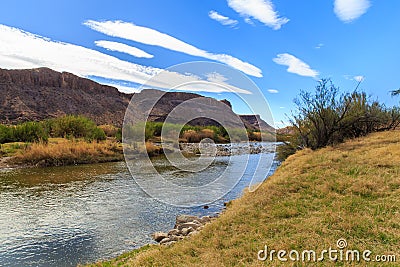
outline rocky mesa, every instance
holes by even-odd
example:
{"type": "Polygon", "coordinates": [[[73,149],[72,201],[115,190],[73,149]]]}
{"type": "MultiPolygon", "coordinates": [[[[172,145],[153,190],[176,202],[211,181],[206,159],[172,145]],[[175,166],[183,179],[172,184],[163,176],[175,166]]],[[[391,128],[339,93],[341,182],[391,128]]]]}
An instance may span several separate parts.
{"type": "MultiPolygon", "coordinates": [[[[67,72],[59,72],[46,68],[13,70],[0,69],[0,124],[15,124],[26,121],[38,121],[70,114],[83,115],[92,119],[98,124],[109,124],[118,126],[122,125],[125,113],[133,94],[120,93],[117,88],[100,84],[87,78],[83,78],[67,72]]],[[[176,107],[186,101],[197,98],[203,101],[198,101],[186,111],[200,114],[202,110],[213,109],[214,114],[221,117],[228,113],[234,114],[231,108],[231,104],[226,100],[219,101],[212,98],[202,96],[198,94],[182,92],[162,92],[157,90],[149,89],[137,94],[135,98],[143,102],[135,105],[139,109],[132,111],[137,114],[146,114],[146,100],[149,99],[149,95],[162,94],[160,99],[149,112],[149,121],[164,121],[167,115],[176,107]],[[217,103],[224,103],[228,107],[228,111],[222,107],[217,103]]],[[[275,130],[270,126],[257,115],[239,115],[240,119],[248,129],[262,129],[275,130]]],[[[193,125],[215,125],[215,121],[205,118],[197,118],[189,123],[193,125]]]]}

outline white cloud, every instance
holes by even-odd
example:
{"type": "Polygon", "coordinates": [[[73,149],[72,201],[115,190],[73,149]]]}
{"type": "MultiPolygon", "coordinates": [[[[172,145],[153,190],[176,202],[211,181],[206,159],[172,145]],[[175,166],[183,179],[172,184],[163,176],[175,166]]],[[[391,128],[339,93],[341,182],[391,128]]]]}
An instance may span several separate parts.
{"type": "Polygon", "coordinates": [[[237,22],[239,21],[231,19],[228,17],[222,15],[217,12],[212,10],[208,14],[210,18],[217,21],[223,25],[228,26],[234,27],[235,26],[239,23],[237,22]]]}
{"type": "Polygon", "coordinates": [[[334,11],[337,17],[342,21],[346,23],[352,22],[353,21],[357,19],[365,13],[366,13],[368,9],[370,6],[370,1],[368,0],[335,0],[334,5],[334,11]]]}
{"type": "Polygon", "coordinates": [[[284,54],[278,54],[276,58],[273,59],[274,62],[278,64],[288,66],[287,72],[288,70],[288,72],[297,74],[301,76],[316,77],[319,73],[315,70],[311,69],[311,67],[307,64],[296,57],[292,55],[287,53],[282,53],[284,54]]]}
{"type": "Polygon", "coordinates": [[[364,80],[365,78],[365,76],[359,75],[355,76],[351,75],[343,75],[343,77],[347,80],[354,80],[358,82],[360,82],[364,80]]]}
{"type": "Polygon", "coordinates": [[[32,68],[44,66],[60,71],[66,71],[74,73],[80,76],[95,76],[144,83],[155,74],[161,71],[161,69],[147,67],[120,60],[114,57],[80,46],[56,41],[26,32],[16,28],[0,25],[0,61],[3,68],[32,68]]]}
{"type": "Polygon", "coordinates": [[[248,24],[254,26],[255,24],[254,23],[250,18],[246,17],[245,19],[244,17],[244,21],[248,24]]]}
{"type": "Polygon", "coordinates": [[[240,93],[245,94],[249,94],[250,92],[246,90],[234,87],[226,83],[217,82],[201,81],[195,81],[183,84],[178,87],[175,87],[172,89],[177,90],[183,91],[200,92],[211,92],[215,93],[232,92],[240,93]]]}
{"type": "Polygon", "coordinates": [[[176,38],[153,29],[121,21],[106,21],[102,22],[89,20],[83,23],[85,25],[92,29],[110,36],[122,38],[150,45],[158,46],[175,51],[181,52],[190,55],[209,59],[224,63],[249,75],[257,77],[262,77],[262,71],[257,67],[234,57],[224,54],[217,54],[211,53],[184,42],[176,38]]]}
{"type": "Polygon", "coordinates": [[[320,43],[314,47],[317,49],[319,49],[323,47],[325,45],[322,43],[320,43]]]}
{"type": "Polygon", "coordinates": [[[290,20],[283,17],[279,17],[279,14],[274,10],[274,6],[270,0],[227,0],[229,6],[245,18],[246,23],[250,17],[255,19],[268,26],[275,30],[280,29],[282,25],[286,24],[290,20]]]}
{"type": "Polygon", "coordinates": [[[106,85],[117,88],[120,92],[131,94],[129,93],[137,93],[141,91],[139,88],[126,86],[116,83],[106,83],[102,82],[101,84],[106,85]]]}
{"type": "Polygon", "coordinates": [[[222,74],[215,72],[210,73],[206,74],[207,80],[207,81],[215,83],[223,83],[227,81],[228,79],[224,76],[222,74]]]}
{"type": "Polygon", "coordinates": [[[279,92],[278,90],[274,89],[268,89],[267,91],[272,94],[275,94],[279,92]]]}
{"type": "Polygon", "coordinates": [[[140,49],[122,43],[109,41],[101,40],[99,41],[95,41],[95,44],[100,47],[104,48],[110,51],[115,51],[124,53],[140,58],[153,58],[153,55],[149,54],[146,52],[140,49]]]}
{"type": "MultiPolygon", "coordinates": [[[[105,79],[131,82],[139,84],[145,84],[150,87],[161,89],[168,89],[172,86],[170,85],[205,81],[196,76],[188,74],[183,74],[145,66],[124,61],[103,53],[77,45],[55,41],[11,27],[0,24],[0,67],[8,69],[21,69],[41,67],[48,67],[57,71],[67,71],[83,77],[89,77],[93,76],[100,77],[105,79]],[[157,74],[156,79],[151,79],[157,74]]],[[[227,84],[230,88],[225,91],[251,94],[249,91],[227,84]]],[[[118,88],[131,92],[138,89],[122,85],[118,88]]],[[[207,88],[201,90],[205,92],[207,88]]],[[[218,88],[218,93],[222,90],[218,88]]],[[[118,86],[113,83],[112,86],[118,86]]]]}
{"type": "Polygon", "coordinates": [[[360,76],[355,76],[353,77],[355,81],[356,80],[357,82],[361,82],[366,78],[364,76],[358,75],[360,76]]]}

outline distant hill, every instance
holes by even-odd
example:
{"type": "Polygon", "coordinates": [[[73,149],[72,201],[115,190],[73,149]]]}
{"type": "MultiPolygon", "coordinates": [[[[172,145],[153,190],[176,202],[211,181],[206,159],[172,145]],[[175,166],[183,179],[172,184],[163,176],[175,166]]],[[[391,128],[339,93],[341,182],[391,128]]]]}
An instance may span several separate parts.
{"type": "MultiPolygon", "coordinates": [[[[120,126],[122,125],[126,109],[133,94],[126,94],[113,87],[99,84],[89,79],[79,77],[73,74],[65,72],[60,73],[47,68],[12,70],[0,69],[0,123],[7,124],[14,124],[26,121],[37,121],[69,114],[78,114],[86,116],[92,119],[98,124],[110,124],[120,126]]],[[[217,107],[214,102],[220,102],[212,98],[206,98],[198,94],[181,92],[167,92],[152,110],[150,114],[150,121],[163,121],[171,110],[182,102],[196,98],[207,99],[210,106],[198,105],[192,110],[217,107]]],[[[260,125],[269,129],[274,129],[255,115],[241,115],[240,117],[248,129],[259,129],[260,125]]],[[[139,114],[143,114],[143,109],[146,108],[145,101],[148,94],[158,94],[162,92],[155,90],[143,90],[139,95],[143,101],[142,110],[134,110],[139,114]]],[[[205,118],[192,121],[191,124],[200,125],[212,125],[216,123],[205,118]]],[[[231,111],[231,104],[226,100],[222,100],[224,104],[228,105],[231,111]]],[[[216,108],[215,112],[223,112],[220,108],[216,108]]]]}
{"type": "Polygon", "coordinates": [[[47,68],[37,68],[39,69],[17,70],[8,70],[0,69],[0,123],[13,124],[25,121],[35,121],[70,114],[80,114],[89,117],[99,124],[107,124],[122,125],[125,110],[130,101],[131,95],[126,94],[119,92],[116,88],[99,84],[91,80],[79,77],[73,74],[65,72],[60,73],[47,68]]]}

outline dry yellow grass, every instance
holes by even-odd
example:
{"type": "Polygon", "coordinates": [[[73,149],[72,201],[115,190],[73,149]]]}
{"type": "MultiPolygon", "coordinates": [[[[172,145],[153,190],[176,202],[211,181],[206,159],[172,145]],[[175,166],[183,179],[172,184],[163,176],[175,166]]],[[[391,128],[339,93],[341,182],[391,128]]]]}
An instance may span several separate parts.
{"type": "Polygon", "coordinates": [[[110,140],[99,142],[93,142],[89,143],[84,141],[73,141],[61,138],[53,138],[49,140],[48,144],[38,143],[34,143],[28,146],[19,153],[13,158],[13,162],[19,164],[24,164],[40,166],[56,166],[86,163],[92,163],[110,161],[121,160],[123,159],[122,150],[122,146],[110,140]]]}
{"type": "Polygon", "coordinates": [[[213,130],[211,129],[202,129],[201,131],[197,132],[193,130],[188,130],[183,133],[182,138],[184,140],[187,142],[192,143],[196,143],[201,141],[202,139],[207,138],[213,139],[215,138],[215,134],[213,130]]]}
{"type": "MultiPolygon", "coordinates": [[[[372,250],[372,257],[381,254],[396,254],[398,265],[400,261],[400,131],[373,134],[365,138],[354,140],[332,147],[325,148],[317,151],[303,150],[289,157],[267,181],[262,184],[256,192],[251,193],[247,192],[242,198],[234,201],[218,219],[204,228],[201,233],[169,247],[154,245],[124,254],[117,258],[107,262],[93,264],[97,266],[274,266],[305,266],[304,262],[290,262],[282,263],[277,260],[264,262],[257,260],[257,252],[266,245],[271,249],[295,250],[302,251],[306,249],[320,251],[324,249],[336,248],[336,241],[340,238],[345,238],[348,243],[347,249],[372,250]]],[[[342,266],[348,264],[341,262],[334,263],[325,258],[323,262],[311,263],[312,266],[342,266]]],[[[367,266],[381,266],[381,263],[372,262],[367,266]]],[[[360,262],[360,266],[365,266],[366,262],[360,262]]],[[[385,266],[396,266],[395,262],[385,266]]]]}
{"type": "Polygon", "coordinates": [[[107,137],[115,137],[116,134],[118,130],[118,128],[112,125],[99,125],[101,126],[97,126],[104,131],[107,137]]]}

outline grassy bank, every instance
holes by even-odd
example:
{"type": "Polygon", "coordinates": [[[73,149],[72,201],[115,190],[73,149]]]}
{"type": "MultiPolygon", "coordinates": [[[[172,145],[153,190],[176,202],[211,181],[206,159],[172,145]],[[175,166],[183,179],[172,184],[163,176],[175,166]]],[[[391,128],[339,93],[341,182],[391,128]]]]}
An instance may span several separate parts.
{"type": "Polygon", "coordinates": [[[70,140],[63,138],[49,138],[48,143],[23,143],[19,142],[13,143],[3,144],[1,150],[4,155],[10,157],[6,162],[10,165],[19,165],[38,166],[42,167],[47,166],[59,166],[76,164],[93,163],[105,162],[123,160],[122,145],[113,140],[87,142],[83,140],[70,140]]]}
{"type": "MultiPolygon", "coordinates": [[[[348,245],[347,249],[372,250],[371,259],[380,254],[396,254],[398,264],[400,255],[400,131],[373,133],[367,137],[353,140],[333,147],[329,147],[314,151],[308,149],[300,151],[289,157],[267,181],[263,183],[256,192],[246,194],[241,198],[232,202],[224,213],[214,222],[205,226],[201,233],[169,247],[155,245],[142,248],[138,251],[130,252],[110,261],[95,264],[94,266],[248,266],[280,265],[275,253],[274,261],[257,261],[257,253],[267,245],[270,249],[291,251],[316,250],[317,253],[329,248],[336,249],[336,241],[340,238],[346,238],[348,245]]],[[[324,261],[314,264],[320,266],[333,266],[326,256],[324,261]]],[[[380,266],[380,263],[370,263],[370,266],[380,266]]],[[[295,264],[289,260],[284,266],[295,264]]],[[[299,262],[298,267],[306,264],[299,262]]],[[[346,265],[339,262],[337,266],[346,265]]]]}

